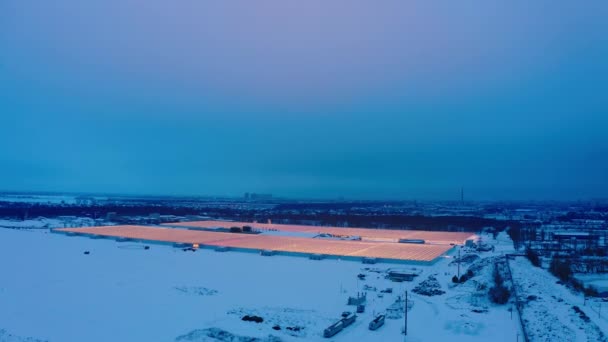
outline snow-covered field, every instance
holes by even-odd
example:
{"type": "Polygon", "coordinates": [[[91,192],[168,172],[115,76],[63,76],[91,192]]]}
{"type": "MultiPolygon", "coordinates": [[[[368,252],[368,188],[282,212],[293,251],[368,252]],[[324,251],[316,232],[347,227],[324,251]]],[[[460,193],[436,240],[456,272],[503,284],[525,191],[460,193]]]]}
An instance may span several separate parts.
{"type": "Polygon", "coordinates": [[[39,219],[23,220],[18,220],[0,219],[0,228],[21,229],[38,229],[57,228],[64,227],[63,222],[57,219],[37,218],[39,219]]]}
{"type": "Polygon", "coordinates": [[[517,257],[509,261],[517,291],[518,298],[522,303],[522,318],[531,341],[606,341],[607,322],[594,312],[591,307],[595,302],[590,300],[586,301],[582,294],[574,293],[564,285],[557,283],[558,279],[545,270],[532,266],[528,260],[522,257],[517,257]]]}
{"type": "Polygon", "coordinates": [[[93,226],[99,224],[95,220],[85,217],[70,217],[72,216],[61,219],[39,217],[34,219],[23,220],[5,219],[0,219],[0,228],[19,229],[45,229],[54,228],[77,227],[93,226]]]}
{"type": "Polygon", "coordinates": [[[575,278],[582,282],[586,286],[590,286],[601,292],[608,291],[608,274],[575,274],[575,278]]]}
{"type": "Polygon", "coordinates": [[[76,197],[68,195],[45,195],[33,194],[29,195],[25,194],[0,194],[0,202],[25,203],[33,203],[56,204],[72,204],[76,203],[76,197]]]}
{"type": "MultiPolygon", "coordinates": [[[[238,337],[255,337],[262,341],[403,341],[403,319],[389,320],[376,332],[367,328],[375,313],[383,312],[406,290],[414,304],[408,314],[408,341],[514,341],[521,332],[515,314],[511,318],[510,305],[498,306],[489,303],[485,286],[491,279],[491,267],[482,266],[506,249],[510,241],[500,241],[495,253],[481,253],[479,273],[464,284],[455,285],[450,282],[457,268],[451,257],[443,258],[432,266],[402,266],[406,268],[416,267],[420,274],[413,282],[394,283],[384,278],[386,269],[400,267],[393,264],[365,265],[357,262],[334,260],[315,261],[300,257],[277,256],[265,257],[255,254],[200,250],[192,252],[161,245],[150,245],[150,249],[144,249],[144,244],[120,243],[112,240],[72,237],[35,230],[0,229],[0,341],[20,342],[27,341],[79,342],[112,341],[239,341],[238,337]],[[328,340],[322,337],[323,329],[338,320],[342,311],[354,311],[355,307],[346,305],[347,297],[366,290],[368,300],[365,313],[359,315],[355,323],[328,340]],[[415,294],[412,289],[433,275],[444,294],[430,297],[415,294]],[[263,323],[247,322],[240,319],[246,315],[255,315],[264,318],[263,323]],[[389,287],[394,289],[392,294],[379,292],[389,287]],[[359,280],[357,274],[366,274],[366,280],[359,280]]],[[[462,273],[468,265],[462,265],[462,273]]]]}

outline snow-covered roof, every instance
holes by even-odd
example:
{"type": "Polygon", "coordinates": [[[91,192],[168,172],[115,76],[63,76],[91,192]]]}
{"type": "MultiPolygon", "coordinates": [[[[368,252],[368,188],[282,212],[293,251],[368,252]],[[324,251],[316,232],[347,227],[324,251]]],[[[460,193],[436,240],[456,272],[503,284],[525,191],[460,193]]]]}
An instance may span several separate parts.
{"type": "Polygon", "coordinates": [[[554,235],[561,236],[588,236],[590,235],[589,232],[555,232],[554,235]]]}

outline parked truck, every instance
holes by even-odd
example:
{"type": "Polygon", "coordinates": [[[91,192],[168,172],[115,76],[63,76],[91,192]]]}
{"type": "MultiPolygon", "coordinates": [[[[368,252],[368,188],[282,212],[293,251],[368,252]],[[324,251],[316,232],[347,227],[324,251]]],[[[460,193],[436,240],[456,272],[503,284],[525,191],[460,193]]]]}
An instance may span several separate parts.
{"type": "Polygon", "coordinates": [[[326,339],[335,335],[339,332],[344,328],[344,324],[342,320],[339,321],[333,324],[324,330],[324,333],[323,335],[326,339]]]}
{"type": "Polygon", "coordinates": [[[343,312],[342,317],[342,322],[344,323],[344,327],[345,327],[351,324],[355,321],[357,316],[354,313],[346,311],[347,312],[343,312]]]}
{"type": "Polygon", "coordinates": [[[352,324],[356,319],[356,314],[347,311],[342,313],[342,317],[341,319],[324,330],[323,335],[326,338],[332,337],[338,333],[346,327],[352,324]]]}
{"type": "Polygon", "coordinates": [[[385,315],[378,315],[370,322],[369,326],[369,330],[376,330],[382,326],[383,324],[384,326],[385,319],[385,315]]]}

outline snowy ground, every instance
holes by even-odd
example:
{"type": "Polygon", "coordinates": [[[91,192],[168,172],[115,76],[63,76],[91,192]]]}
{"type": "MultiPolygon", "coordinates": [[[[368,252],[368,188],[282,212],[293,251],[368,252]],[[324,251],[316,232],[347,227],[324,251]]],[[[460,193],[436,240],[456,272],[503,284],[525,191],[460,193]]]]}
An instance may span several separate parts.
{"type": "MultiPolygon", "coordinates": [[[[409,312],[408,341],[514,341],[521,332],[515,315],[511,316],[508,306],[496,306],[488,302],[484,286],[491,278],[491,268],[482,266],[508,248],[509,241],[499,241],[495,253],[481,253],[479,273],[464,284],[454,285],[450,281],[457,267],[452,256],[443,258],[432,266],[402,266],[406,268],[416,267],[421,273],[413,282],[395,283],[383,278],[386,269],[402,267],[394,264],[365,265],[357,262],[334,260],[313,261],[302,257],[273,256],[265,257],[256,254],[207,251],[186,252],[168,246],[152,245],[147,251],[142,244],[120,243],[112,240],[71,237],[39,230],[0,229],[0,342],[49,341],[57,342],[134,341],[233,341],[230,336],[256,337],[264,341],[403,341],[403,320],[386,320],[386,324],[377,331],[369,331],[367,326],[375,313],[383,312],[407,289],[414,304],[409,312]],[[354,307],[346,305],[347,297],[363,291],[367,284],[367,311],[360,315],[354,324],[330,339],[322,338],[323,329],[338,319],[342,311],[354,311],[354,307]],[[433,275],[445,294],[429,297],[415,294],[410,290],[433,275]],[[256,315],[265,318],[263,323],[245,322],[240,319],[245,315],[256,315]],[[381,289],[393,287],[393,294],[380,294],[381,289]],[[359,273],[366,274],[366,281],[356,278],[359,273]]],[[[468,266],[462,265],[462,273],[468,266]]]]}
{"type": "Polygon", "coordinates": [[[517,291],[518,300],[522,302],[522,318],[531,341],[606,341],[605,333],[608,328],[608,323],[592,310],[592,305],[597,306],[597,302],[585,300],[582,294],[575,293],[565,286],[557,282],[558,279],[545,270],[532,266],[528,260],[522,257],[518,257],[509,261],[517,291]]]}
{"type": "Polygon", "coordinates": [[[46,230],[50,228],[82,227],[98,225],[98,222],[88,217],[67,217],[60,219],[37,217],[39,218],[24,220],[0,219],[0,228],[19,229],[42,229],[46,230]]]}
{"type": "Polygon", "coordinates": [[[575,274],[575,278],[582,282],[586,286],[590,286],[601,292],[608,291],[608,274],[575,274]]]}
{"type": "Polygon", "coordinates": [[[72,204],[76,203],[76,197],[68,195],[44,195],[34,194],[30,195],[24,194],[0,194],[0,202],[26,203],[33,203],[56,204],[72,204]]]}
{"type": "Polygon", "coordinates": [[[25,220],[21,221],[21,220],[0,219],[0,228],[19,229],[38,229],[59,228],[64,226],[62,221],[57,219],[38,218],[38,219],[25,220]]]}

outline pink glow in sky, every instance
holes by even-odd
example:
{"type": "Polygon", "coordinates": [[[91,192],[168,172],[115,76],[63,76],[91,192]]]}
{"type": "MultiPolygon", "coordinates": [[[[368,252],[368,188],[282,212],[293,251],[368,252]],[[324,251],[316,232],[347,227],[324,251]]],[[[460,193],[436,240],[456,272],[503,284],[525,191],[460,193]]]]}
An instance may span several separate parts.
{"type": "Polygon", "coordinates": [[[601,18],[599,0],[582,5],[574,1],[513,1],[508,3],[497,1],[441,1],[437,2],[405,1],[322,0],[206,1],[125,0],[91,1],[62,0],[47,2],[21,0],[5,2],[2,28],[9,31],[14,44],[33,52],[47,64],[63,67],[67,78],[88,79],[94,82],[121,82],[136,89],[160,83],[200,98],[241,98],[252,102],[298,104],[346,102],[359,97],[405,89],[400,96],[457,96],[502,82],[511,81],[515,74],[525,72],[546,72],[579,46],[572,46],[572,38],[578,35],[599,35],[593,28],[601,18]]]}
{"type": "Polygon", "coordinates": [[[606,197],[608,167],[608,2],[604,0],[422,1],[392,0],[0,0],[0,147],[0,170],[0,190],[90,191],[187,194],[235,194],[254,192],[301,196],[344,196],[384,198],[447,197],[460,194],[461,185],[475,198],[563,198],[606,197]]]}

